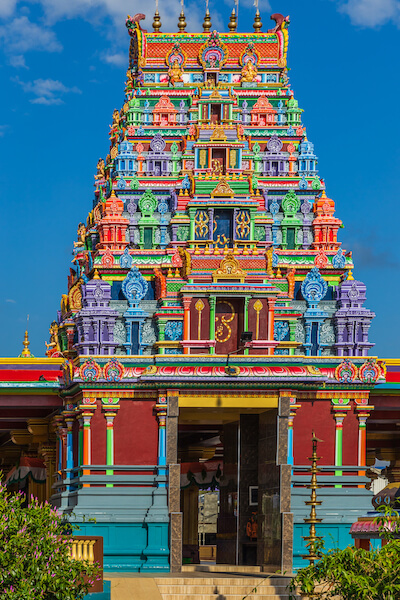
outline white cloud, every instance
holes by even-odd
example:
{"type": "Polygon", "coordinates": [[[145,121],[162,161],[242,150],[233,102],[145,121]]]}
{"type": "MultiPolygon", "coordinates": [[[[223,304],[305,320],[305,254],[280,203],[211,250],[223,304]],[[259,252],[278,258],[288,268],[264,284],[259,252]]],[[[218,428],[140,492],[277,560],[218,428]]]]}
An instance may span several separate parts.
{"type": "Polygon", "coordinates": [[[107,53],[103,55],[103,59],[106,63],[111,64],[118,67],[122,66],[126,66],[127,69],[128,67],[128,53],[107,53]]]}
{"type": "Polygon", "coordinates": [[[23,68],[28,69],[27,65],[26,65],[24,56],[22,55],[12,55],[9,57],[9,61],[10,65],[16,68],[23,68]]]}
{"type": "Polygon", "coordinates": [[[0,40],[2,40],[7,52],[11,54],[16,54],[20,55],[28,51],[32,50],[52,52],[57,52],[62,50],[62,46],[58,40],[55,34],[52,30],[32,22],[25,16],[16,18],[4,25],[0,26],[0,40]]]}
{"type": "Polygon", "coordinates": [[[24,82],[17,77],[12,79],[21,86],[23,90],[27,93],[33,94],[35,97],[30,100],[31,104],[54,105],[58,105],[63,103],[63,100],[59,97],[67,93],[82,93],[77,87],[68,87],[58,80],[46,79],[39,79],[29,82],[24,82]]]}
{"type": "Polygon", "coordinates": [[[339,7],[340,12],[347,14],[350,18],[352,23],[359,26],[374,28],[385,24],[391,21],[400,26],[400,0],[347,0],[345,4],[341,3],[339,7]]]}
{"type": "Polygon", "coordinates": [[[16,300],[8,298],[8,299],[5,300],[6,303],[12,303],[12,304],[16,303],[16,300]]]}
{"type": "Polygon", "coordinates": [[[0,3],[0,17],[2,18],[11,16],[13,14],[18,0],[1,0],[0,3]]]}

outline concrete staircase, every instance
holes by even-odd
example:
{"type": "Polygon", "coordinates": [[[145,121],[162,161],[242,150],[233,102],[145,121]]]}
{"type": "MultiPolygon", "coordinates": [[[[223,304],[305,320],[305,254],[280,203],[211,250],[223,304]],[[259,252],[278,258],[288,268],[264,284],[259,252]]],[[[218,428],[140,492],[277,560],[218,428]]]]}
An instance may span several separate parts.
{"type": "Polygon", "coordinates": [[[238,567],[234,573],[211,572],[205,573],[197,572],[192,574],[184,573],[180,576],[156,577],[154,579],[163,600],[289,600],[287,585],[291,582],[289,577],[263,574],[253,574],[247,574],[246,571],[237,573],[238,567]]]}

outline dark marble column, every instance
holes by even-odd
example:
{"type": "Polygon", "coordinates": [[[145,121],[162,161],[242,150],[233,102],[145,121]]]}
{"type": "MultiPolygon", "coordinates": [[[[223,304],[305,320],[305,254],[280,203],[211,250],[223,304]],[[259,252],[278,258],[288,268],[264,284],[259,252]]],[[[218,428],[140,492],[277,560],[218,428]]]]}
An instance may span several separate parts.
{"type": "Polygon", "coordinates": [[[172,572],[177,572],[181,571],[182,561],[182,515],[180,507],[180,466],[177,462],[178,424],[179,408],[179,397],[174,395],[168,395],[168,406],[166,430],[166,447],[167,463],[169,471],[168,496],[168,503],[170,515],[170,568],[172,572]]]}
{"type": "Polygon", "coordinates": [[[258,504],[253,505],[250,498],[251,488],[256,488],[258,484],[258,439],[259,419],[258,415],[242,415],[240,417],[240,469],[239,492],[239,564],[250,565],[257,565],[257,538],[255,535],[254,526],[251,527],[252,519],[257,522],[258,504]]]}
{"type": "Polygon", "coordinates": [[[280,569],[287,572],[292,572],[293,518],[290,505],[291,495],[291,466],[287,464],[288,434],[288,421],[290,406],[289,395],[280,395],[278,409],[271,409],[259,415],[259,444],[258,451],[259,485],[258,545],[257,563],[264,566],[266,570],[275,570],[280,569]]]}

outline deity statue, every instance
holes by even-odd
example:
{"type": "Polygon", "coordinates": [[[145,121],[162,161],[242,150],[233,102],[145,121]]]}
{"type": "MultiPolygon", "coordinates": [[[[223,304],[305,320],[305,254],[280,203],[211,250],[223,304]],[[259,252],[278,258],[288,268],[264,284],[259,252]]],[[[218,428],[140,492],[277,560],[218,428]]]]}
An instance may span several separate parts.
{"type": "Polygon", "coordinates": [[[168,71],[168,74],[170,79],[170,83],[174,84],[176,82],[181,82],[184,80],[182,79],[183,69],[180,67],[178,59],[174,59],[168,71]]]}
{"type": "Polygon", "coordinates": [[[102,179],[106,178],[105,177],[105,164],[103,159],[101,158],[100,158],[97,164],[97,173],[95,176],[95,180],[102,179]]]}
{"type": "Polygon", "coordinates": [[[274,248],[272,245],[267,249],[266,253],[267,263],[267,267],[266,269],[268,276],[272,277],[274,276],[273,265],[273,256],[274,248]]]}
{"type": "Polygon", "coordinates": [[[126,85],[126,90],[130,90],[132,89],[134,84],[133,79],[133,77],[131,69],[128,69],[126,73],[127,78],[126,85]]]}
{"type": "Polygon", "coordinates": [[[45,342],[46,348],[47,348],[46,355],[49,357],[54,356],[54,354],[61,352],[59,341],[58,332],[59,327],[56,321],[52,321],[49,331],[50,335],[50,343],[45,342]]]}
{"type": "Polygon", "coordinates": [[[117,140],[119,132],[120,120],[120,114],[119,112],[116,108],[113,112],[113,121],[112,125],[108,126],[110,127],[109,138],[113,144],[116,140],[117,140]]]}
{"type": "Polygon", "coordinates": [[[295,283],[295,268],[293,268],[288,270],[286,276],[288,283],[288,294],[291,299],[295,298],[294,297],[295,283]]]}
{"type": "Polygon", "coordinates": [[[78,236],[78,241],[74,242],[74,248],[78,249],[84,247],[85,243],[86,233],[86,228],[84,224],[80,223],[78,226],[77,234],[78,236]]]}
{"type": "Polygon", "coordinates": [[[247,82],[251,82],[255,81],[257,74],[257,69],[256,67],[251,60],[248,60],[242,69],[241,74],[241,81],[247,82]]]}

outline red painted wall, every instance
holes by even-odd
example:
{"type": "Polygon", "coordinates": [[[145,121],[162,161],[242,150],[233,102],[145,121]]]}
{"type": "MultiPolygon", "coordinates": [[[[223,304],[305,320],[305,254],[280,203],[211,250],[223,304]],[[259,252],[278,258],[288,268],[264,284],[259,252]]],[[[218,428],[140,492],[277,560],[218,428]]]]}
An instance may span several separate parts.
{"type": "Polygon", "coordinates": [[[115,464],[126,465],[157,465],[158,438],[158,423],[153,411],[155,405],[155,401],[143,401],[127,399],[120,399],[120,408],[114,420],[114,459],[115,464]]]}
{"type": "Polygon", "coordinates": [[[104,414],[101,407],[102,407],[101,400],[97,400],[96,404],[97,406],[96,410],[95,410],[91,420],[91,463],[94,465],[106,465],[106,422],[104,414]]]}
{"type": "Polygon", "coordinates": [[[352,402],[352,410],[347,412],[343,422],[343,465],[358,465],[358,421],[357,416],[354,412],[352,402]]]}
{"type": "MultiPolygon", "coordinates": [[[[330,400],[316,400],[312,401],[301,401],[301,407],[297,411],[294,420],[294,464],[301,465],[308,465],[311,451],[311,443],[312,431],[315,431],[316,437],[324,441],[318,444],[318,454],[321,458],[320,465],[333,465],[335,460],[335,421],[330,400]]],[[[347,411],[343,423],[343,465],[358,465],[358,420],[353,408],[347,411]]]]}
{"type": "Polygon", "coordinates": [[[301,408],[298,409],[294,418],[293,434],[294,442],[294,465],[309,465],[310,461],[307,458],[311,456],[312,446],[312,432],[314,431],[316,435],[323,443],[318,443],[318,454],[321,458],[320,465],[334,465],[335,421],[331,411],[331,404],[330,400],[323,400],[305,401],[301,400],[301,408]]]}

